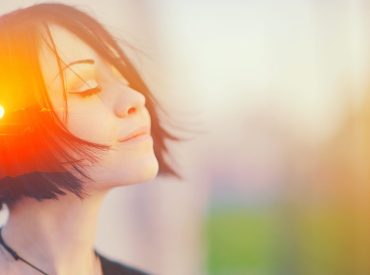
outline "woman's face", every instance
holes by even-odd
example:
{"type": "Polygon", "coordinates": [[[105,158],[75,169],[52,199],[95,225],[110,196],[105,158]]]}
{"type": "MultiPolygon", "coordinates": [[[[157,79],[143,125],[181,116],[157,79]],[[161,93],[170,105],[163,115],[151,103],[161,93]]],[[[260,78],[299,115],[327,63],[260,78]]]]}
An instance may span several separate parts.
{"type": "MultiPolygon", "coordinates": [[[[158,171],[158,162],[153,151],[153,141],[150,134],[151,121],[149,113],[145,106],[145,98],[140,92],[130,88],[127,81],[109,64],[98,55],[94,50],[72,33],[58,26],[52,25],[51,30],[58,54],[65,64],[69,64],[64,71],[68,108],[68,118],[66,125],[70,132],[79,138],[96,143],[112,146],[111,150],[103,152],[99,162],[89,167],[87,173],[94,181],[85,188],[103,189],[119,185],[123,185],[150,180],[155,177],[158,171]],[[135,138],[124,140],[136,133],[141,134],[135,138]]],[[[49,96],[58,117],[62,120],[65,112],[64,107],[63,88],[56,56],[45,43],[40,50],[40,63],[49,96]]]]}

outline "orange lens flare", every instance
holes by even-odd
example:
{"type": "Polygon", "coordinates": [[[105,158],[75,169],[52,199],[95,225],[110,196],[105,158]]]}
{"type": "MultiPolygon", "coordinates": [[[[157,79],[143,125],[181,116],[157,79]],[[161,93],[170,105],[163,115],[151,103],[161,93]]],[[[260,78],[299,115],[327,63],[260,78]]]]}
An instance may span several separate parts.
{"type": "Polygon", "coordinates": [[[0,106],[0,119],[2,119],[4,117],[5,111],[4,107],[1,105],[0,106]]]}

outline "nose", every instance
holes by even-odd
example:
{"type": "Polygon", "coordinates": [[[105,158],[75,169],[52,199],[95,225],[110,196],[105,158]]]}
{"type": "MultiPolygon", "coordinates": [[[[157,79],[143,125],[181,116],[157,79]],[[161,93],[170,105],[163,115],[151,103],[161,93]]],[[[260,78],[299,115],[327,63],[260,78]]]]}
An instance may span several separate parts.
{"type": "Polygon", "coordinates": [[[141,93],[129,87],[126,87],[124,92],[122,90],[119,96],[114,107],[114,111],[117,117],[121,118],[138,113],[141,109],[145,107],[145,103],[146,101],[145,96],[141,93]]]}

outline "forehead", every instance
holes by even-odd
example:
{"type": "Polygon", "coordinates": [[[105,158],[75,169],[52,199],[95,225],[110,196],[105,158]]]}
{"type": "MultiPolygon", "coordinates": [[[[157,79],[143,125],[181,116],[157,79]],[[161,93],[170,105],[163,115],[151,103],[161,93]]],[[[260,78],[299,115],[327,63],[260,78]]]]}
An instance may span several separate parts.
{"type": "Polygon", "coordinates": [[[96,57],[96,52],[76,35],[64,28],[57,25],[50,25],[49,27],[53,41],[50,41],[50,39],[46,34],[47,45],[45,41],[40,49],[41,53],[41,58],[47,57],[51,57],[51,59],[55,59],[55,54],[51,51],[50,46],[53,48],[54,43],[57,52],[64,62],[68,63],[76,60],[81,58],[90,57],[96,57]],[[51,54],[54,56],[49,56],[51,54]]]}
{"type": "Polygon", "coordinates": [[[98,56],[94,50],[77,36],[64,28],[57,25],[50,25],[49,27],[51,34],[51,39],[45,31],[42,35],[46,38],[41,44],[39,53],[41,69],[44,77],[45,83],[48,87],[56,85],[55,82],[61,82],[55,80],[60,78],[60,69],[58,65],[58,59],[56,55],[57,53],[62,62],[61,66],[64,67],[65,64],[68,64],[74,61],[84,59],[92,59],[97,60],[98,56]]]}

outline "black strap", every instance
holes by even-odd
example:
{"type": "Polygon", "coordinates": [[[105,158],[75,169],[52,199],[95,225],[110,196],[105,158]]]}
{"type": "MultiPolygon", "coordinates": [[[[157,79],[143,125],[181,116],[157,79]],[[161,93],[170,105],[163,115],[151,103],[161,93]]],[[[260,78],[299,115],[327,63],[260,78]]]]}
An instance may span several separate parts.
{"type": "Polygon", "coordinates": [[[0,244],[12,255],[15,260],[18,260],[20,258],[16,252],[6,244],[2,236],[2,228],[0,228],[0,244]]]}
{"type": "Polygon", "coordinates": [[[19,260],[23,261],[25,263],[41,273],[42,274],[47,275],[49,274],[45,272],[32,264],[18,255],[11,247],[7,245],[2,236],[2,228],[0,228],[0,243],[13,257],[16,261],[19,260]]]}

